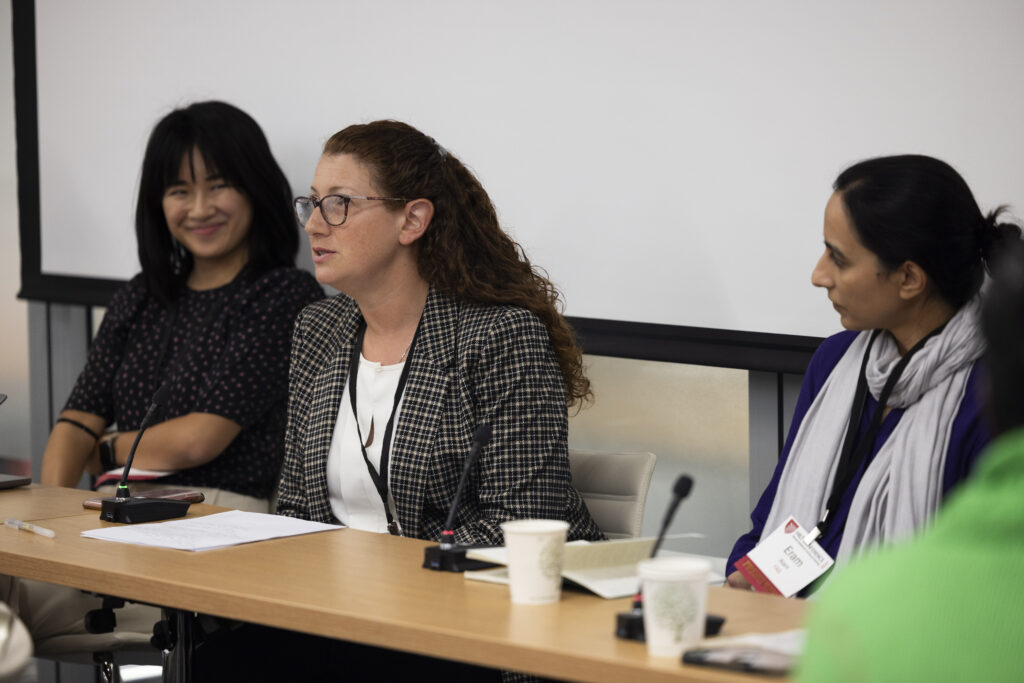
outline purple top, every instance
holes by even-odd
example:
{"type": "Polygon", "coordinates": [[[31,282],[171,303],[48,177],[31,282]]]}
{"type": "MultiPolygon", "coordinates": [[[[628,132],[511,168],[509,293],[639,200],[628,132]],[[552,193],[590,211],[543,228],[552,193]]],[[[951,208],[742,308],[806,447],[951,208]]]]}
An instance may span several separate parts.
{"type": "MultiPolygon", "coordinates": [[[[754,528],[737,540],[727,562],[727,573],[731,573],[735,562],[749,552],[759,541],[766,521],[774,501],[779,481],[795,436],[806,413],[831,372],[857,336],[857,331],[845,331],[828,338],[819,346],[811,360],[804,376],[788,436],[772,478],[751,515],[754,528]]],[[[979,366],[976,362],[968,377],[965,393],[952,427],[943,478],[943,497],[969,474],[979,454],[991,439],[991,435],[981,416],[979,377],[979,366]]],[[[832,557],[836,557],[851,504],[864,470],[888,438],[904,413],[903,409],[894,407],[884,419],[867,459],[861,465],[842,497],[838,509],[832,513],[833,522],[818,542],[832,557]]],[[[878,401],[869,393],[857,433],[858,443],[867,430],[878,401]]]]}
{"type": "Polygon", "coordinates": [[[215,414],[238,423],[243,429],[223,452],[208,463],[159,479],[168,485],[215,487],[262,499],[270,496],[277,480],[283,457],[291,334],[297,314],[306,305],[323,297],[322,289],[308,272],[283,266],[249,280],[239,279],[224,287],[203,291],[184,290],[178,297],[176,314],[151,296],[139,274],[113,295],[84,367],[65,407],[101,416],[122,431],[137,430],[159,385],[167,382],[170,393],[160,421],[195,412],[215,414]]]}

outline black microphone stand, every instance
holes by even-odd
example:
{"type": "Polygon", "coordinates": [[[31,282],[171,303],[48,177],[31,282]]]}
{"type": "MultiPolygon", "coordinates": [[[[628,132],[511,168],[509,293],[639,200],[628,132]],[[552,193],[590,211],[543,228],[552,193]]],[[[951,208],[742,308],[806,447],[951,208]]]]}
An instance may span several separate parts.
{"type": "MultiPolygon", "coordinates": [[[[630,611],[616,614],[616,636],[623,639],[630,639],[645,642],[645,632],[643,620],[643,612],[642,591],[638,586],[630,611]]],[[[660,532],[652,549],[650,557],[654,558],[659,550],[672,519],[681,502],[689,495],[693,484],[692,479],[687,475],[680,475],[673,487],[673,498],[666,512],[660,532]]],[[[707,614],[705,624],[705,636],[711,636],[716,635],[724,622],[724,618],[716,615],[707,614]]]]}
{"type": "Polygon", "coordinates": [[[423,568],[439,571],[458,572],[494,567],[496,564],[465,558],[468,547],[457,545],[454,540],[454,526],[456,510],[473,465],[478,458],[481,450],[488,444],[493,434],[490,425],[485,424],[478,427],[474,433],[471,451],[466,460],[445,524],[440,544],[425,548],[423,568]]]}
{"type": "Polygon", "coordinates": [[[100,519],[104,521],[129,524],[165,520],[184,516],[190,505],[189,501],[143,498],[131,496],[127,483],[134,456],[144,431],[154,419],[156,414],[166,401],[169,393],[166,385],[162,385],[153,396],[150,408],[141,423],[122,473],[122,477],[116,488],[114,497],[102,499],[100,519]]]}

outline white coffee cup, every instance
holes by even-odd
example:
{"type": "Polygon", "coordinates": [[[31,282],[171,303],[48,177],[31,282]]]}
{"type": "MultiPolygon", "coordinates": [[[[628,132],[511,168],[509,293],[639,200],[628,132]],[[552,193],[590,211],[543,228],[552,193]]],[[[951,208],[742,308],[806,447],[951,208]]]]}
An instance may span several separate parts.
{"type": "Polygon", "coordinates": [[[500,525],[505,538],[510,584],[511,602],[521,604],[544,604],[556,602],[560,599],[562,568],[568,523],[560,520],[525,519],[506,522],[500,525]]]}
{"type": "Polygon", "coordinates": [[[649,656],[679,658],[683,651],[699,642],[704,636],[707,595],[707,583],[711,567],[707,561],[695,558],[677,557],[662,557],[641,561],[638,565],[638,574],[642,583],[643,613],[645,635],[649,656]]]}

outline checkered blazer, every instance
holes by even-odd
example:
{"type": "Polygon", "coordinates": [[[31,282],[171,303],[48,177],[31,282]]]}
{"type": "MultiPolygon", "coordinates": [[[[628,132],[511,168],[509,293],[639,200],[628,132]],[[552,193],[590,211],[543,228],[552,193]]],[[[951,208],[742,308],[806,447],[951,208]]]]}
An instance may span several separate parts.
{"type": "MultiPolygon", "coordinates": [[[[502,544],[499,523],[514,518],[560,518],[570,522],[569,539],[599,539],[603,537],[571,481],[567,451],[567,409],[563,379],[544,326],[534,314],[517,307],[476,305],[450,299],[430,289],[415,348],[407,362],[411,364],[390,458],[389,485],[404,535],[438,541],[476,428],[482,423],[490,423],[494,434],[473,469],[457,513],[454,535],[459,543],[502,544]]],[[[288,419],[278,513],[322,522],[337,523],[330,506],[326,475],[328,454],[348,371],[349,360],[361,315],[353,299],[341,295],[307,306],[298,317],[292,343],[288,419]]]]}

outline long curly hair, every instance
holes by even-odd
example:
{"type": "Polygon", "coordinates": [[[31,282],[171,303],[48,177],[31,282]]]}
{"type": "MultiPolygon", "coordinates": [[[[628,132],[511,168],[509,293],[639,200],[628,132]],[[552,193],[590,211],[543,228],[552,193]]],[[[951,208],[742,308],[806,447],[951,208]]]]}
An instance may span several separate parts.
{"type": "Polygon", "coordinates": [[[545,325],[564,379],[568,405],[581,407],[592,399],[592,390],[583,368],[582,353],[572,329],[561,313],[561,294],[542,270],[532,265],[521,246],[501,229],[493,203],[475,175],[463,164],[432,138],[405,123],[388,119],[365,124],[353,125],[333,135],[324,146],[324,155],[352,154],[369,168],[378,191],[393,197],[426,198],[434,204],[434,214],[429,228],[419,240],[417,262],[420,275],[438,291],[448,296],[475,303],[519,306],[533,312],[545,325]]]}

